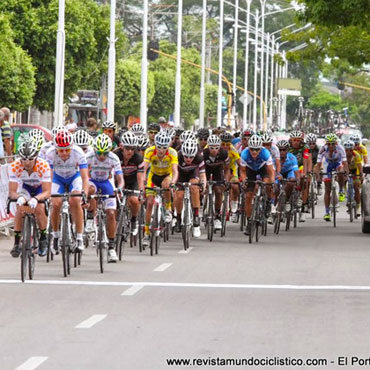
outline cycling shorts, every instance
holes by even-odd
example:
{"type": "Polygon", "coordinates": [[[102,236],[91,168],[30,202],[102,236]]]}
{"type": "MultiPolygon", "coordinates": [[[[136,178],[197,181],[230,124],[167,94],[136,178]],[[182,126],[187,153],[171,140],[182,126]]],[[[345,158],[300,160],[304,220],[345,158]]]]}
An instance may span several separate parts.
{"type": "Polygon", "coordinates": [[[331,181],[331,172],[332,170],[336,170],[342,166],[342,164],[341,162],[337,162],[333,163],[332,162],[328,163],[329,162],[324,162],[323,167],[323,172],[327,174],[323,175],[323,180],[324,182],[328,182],[331,181]]]}
{"type": "MultiPolygon", "coordinates": [[[[172,178],[171,174],[166,174],[161,176],[157,175],[150,171],[147,180],[147,187],[162,187],[162,184],[163,180],[167,178],[167,177],[172,178]]],[[[152,191],[148,190],[146,190],[146,194],[148,195],[152,195],[156,194],[152,191]]]]}
{"type": "Polygon", "coordinates": [[[281,172],[281,174],[284,180],[285,179],[293,179],[291,178],[295,179],[296,178],[295,173],[295,171],[294,170],[290,170],[287,172],[281,172]]]}
{"type": "Polygon", "coordinates": [[[81,192],[82,190],[82,179],[80,175],[80,173],[77,173],[73,176],[68,178],[64,178],[54,173],[53,175],[52,184],[52,189],[51,193],[54,194],[63,194],[67,192],[71,192],[76,191],[81,192]]]}
{"type": "MultiPolygon", "coordinates": [[[[101,181],[101,182],[91,179],[89,179],[89,185],[94,187],[95,191],[95,195],[100,189],[102,195],[113,195],[114,193],[114,188],[110,180],[101,181]]],[[[104,203],[105,209],[116,209],[116,198],[108,198],[104,200],[104,203]]]]}
{"type": "MultiPolygon", "coordinates": [[[[247,179],[251,181],[256,181],[258,176],[259,175],[262,180],[268,177],[267,170],[267,166],[265,165],[255,171],[248,167],[246,167],[247,175],[247,179]]],[[[253,191],[255,186],[255,183],[251,182],[248,182],[247,185],[247,190],[249,191],[253,191]]]]}

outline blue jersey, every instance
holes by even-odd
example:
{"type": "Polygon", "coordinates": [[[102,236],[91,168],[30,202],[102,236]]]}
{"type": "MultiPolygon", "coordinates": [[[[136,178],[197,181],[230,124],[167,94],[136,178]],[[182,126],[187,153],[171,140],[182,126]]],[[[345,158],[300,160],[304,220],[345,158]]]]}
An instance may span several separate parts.
{"type": "Polygon", "coordinates": [[[292,171],[299,171],[297,158],[293,154],[288,152],[287,155],[286,159],[284,163],[281,163],[281,173],[284,174],[288,173],[292,171]]]}
{"type": "Polygon", "coordinates": [[[254,159],[251,154],[248,147],[242,151],[241,156],[241,166],[250,168],[254,171],[258,171],[261,168],[266,165],[273,165],[273,163],[271,155],[268,149],[264,148],[262,148],[257,157],[254,159]]]}

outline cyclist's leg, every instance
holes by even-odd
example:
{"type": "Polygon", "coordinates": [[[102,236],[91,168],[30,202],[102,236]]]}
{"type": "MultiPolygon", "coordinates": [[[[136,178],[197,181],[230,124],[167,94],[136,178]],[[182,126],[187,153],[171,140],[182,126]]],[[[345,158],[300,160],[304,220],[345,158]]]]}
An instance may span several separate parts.
{"type": "MultiPolygon", "coordinates": [[[[168,191],[163,194],[163,196],[166,210],[171,210],[171,193],[168,191]]],[[[160,185],[162,189],[169,189],[172,178],[170,175],[164,177],[160,185]]]]}
{"type": "MultiPolygon", "coordinates": [[[[71,197],[69,200],[71,215],[72,213],[72,218],[75,224],[76,230],[76,239],[82,241],[83,229],[84,225],[83,212],[81,204],[81,197],[71,197]]],[[[81,193],[82,189],[82,179],[79,173],[70,179],[70,192],[73,194],[81,193]]]]}
{"type": "Polygon", "coordinates": [[[327,175],[323,175],[323,181],[325,185],[324,201],[325,209],[325,214],[324,218],[330,220],[330,209],[331,189],[331,176],[330,172],[332,168],[328,164],[324,163],[324,169],[323,169],[326,174],[327,175]]]}
{"type": "Polygon", "coordinates": [[[239,181],[238,170],[236,166],[232,168],[232,175],[230,181],[231,185],[230,188],[230,201],[232,215],[236,213],[238,209],[238,203],[240,192],[239,181]]]}
{"type": "MultiPolygon", "coordinates": [[[[174,198],[174,204],[176,211],[176,216],[177,220],[176,225],[176,232],[180,232],[181,230],[181,216],[183,205],[184,191],[182,187],[180,185],[178,189],[175,193],[174,198]]],[[[186,181],[182,181],[180,182],[184,182],[186,181]]]]}
{"type": "MultiPolygon", "coordinates": [[[[252,212],[252,203],[254,196],[254,194],[255,184],[251,182],[247,184],[247,190],[245,202],[245,213],[248,221],[250,219],[252,212]]],[[[257,172],[250,169],[251,168],[246,167],[247,175],[247,179],[251,181],[256,181],[257,173],[257,172]]]]}
{"type": "MultiPolygon", "coordinates": [[[[59,230],[60,218],[62,202],[62,198],[51,198],[52,209],[51,212],[51,217],[52,231],[54,239],[59,239],[59,230]]],[[[63,179],[58,176],[57,174],[53,174],[52,187],[51,194],[64,194],[66,190],[66,184],[63,179]]]]}

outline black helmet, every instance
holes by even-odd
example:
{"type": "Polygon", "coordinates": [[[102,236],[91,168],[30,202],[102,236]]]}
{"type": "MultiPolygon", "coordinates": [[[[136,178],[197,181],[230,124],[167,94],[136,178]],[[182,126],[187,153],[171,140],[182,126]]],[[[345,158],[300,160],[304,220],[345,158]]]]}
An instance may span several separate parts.
{"type": "Polygon", "coordinates": [[[227,143],[231,143],[231,142],[233,138],[232,134],[226,131],[225,131],[221,133],[220,136],[221,141],[227,143]]]}
{"type": "Polygon", "coordinates": [[[176,137],[180,137],[180,136],[184,131],[185,130],[179,128],[174,131],[176,131],[175,135],[176,137]]]}
{"type": "Polygon", "coordinates": [[[210,135],[209,129],[205,128],[202,128],[197,131],[197,138],[199,138],[208,139],[208,138],[210,135]]]}
{"type": "Polygon", "coordinates": [[[154,131],[159,132],[160,130],[160,125],[157,123],[150,123],[148,126],[148,131],[154,131]]]}

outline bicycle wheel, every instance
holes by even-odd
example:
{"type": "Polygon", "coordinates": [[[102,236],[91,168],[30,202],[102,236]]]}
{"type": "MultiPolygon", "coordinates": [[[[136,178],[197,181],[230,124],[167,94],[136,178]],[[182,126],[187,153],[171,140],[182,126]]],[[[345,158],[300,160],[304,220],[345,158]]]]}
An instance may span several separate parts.
{"type": "Polygon", "coordinates": [[[124,207],[121,207],[121,209],[119,215],[117,226],[116,241],[116,251],[118,255],[120,261],[122,260],[123,246],[124,240],[124,236],[125,214],[124,207]]]}
{"type": "Polygon", "coordinates": [[[280,229],[280,225],[282,218],[282,217],[284,210],[285,198],[284,194],[280,194],[278,201],[278,203],[276,209],[276,214],[274,226],[274,232],[275,234],[279,234],[280,229]]]}
{"type": "Polygon", "coordinates": [[[335,186],[332,186],[332,192],[331,196],[332,208],[333,221],[333,225],[336,229],[336,215],[337,211],[336,206],[336,191],[335,186]]]}
{"type": "Polygon", "coordinates": [[[24,217],[22,241],[21,263],[21,278],[22,282],[24,282],[26,278],[27,272],[28,259],[29,249],[27,248],[31,248],[30,243],[31,245],[31,227],[30,220],[28,216],[24,217]]]}
{"type": "Polygon", "coordinates": [[[61,226],[62,234],[62,241],[61,246],[62,252],[63,270],[64,278],[65,276],[66,278],[69,273],[69,247],[68,232],[67,227],[68,229],[68,215],[66,214],[62,214],[61,226]]]}
{"type": "Polygon", "coordinates": [[[213,196],[212,194],[208,196],[208,200],[207,202],[208,206],[207,217],[207,234],[208,240],[212,242],[213,238],[214,230],[214,221],[213,202],[213,196]]]}
{"type": "Polygon", "coordinates": [[[145,248],[142,243],[144,231],[145,222],[144,221],[144,206],[145,205],[141,204],[140,210],[138,218],[138,233],[139,247],[139,251],[141,252],[146,249],[145,248]]]}
{"type": "Polygon", "coordinates": [[[353,222],[354,216],[353,198],[353,193],[352,184],[350,183],[348,183],[347,198],[347,206],[350,219],[350,222],[353,222]]]}
{"type": "Polygon", "coordinates": [[[259,197],[256,197],[256,210],[255,229],[255,241],[258,242],[262,233],[262,216],[263,218],[262,212],[265,211],[261,209],[261,203],[259,197]]]}
{"type": "Polygon", "coordinates": [[[222,207],[221,223],[222,223],[221,233],[221,237],[225,236],[226,229],[227,215],[228,208],[229,202],[229,194],[227,191],[224,195],[224,199],[222,207]]]}
{"type": "Polygon", "coordinates": [[[309,202],[311,209],[311,216],[313,220],[315,217],[315,202],[316,202],[314,181],[311,181],[310,190],[309,202]]]}
{"type": "Polygon", "coordinates": [[[152,220],[150,236],[150,255],[153,256],[155,252],[156,248],[156,243],[157,245],[156,238],[161,236],[157,236],[159,228],[158,211],[158,204],[155,204],[153,207],[152,216],[152,220]]]}
{"type": "Polygon", "coordinates": [[[189,239],[190,227],[188,218],[189,216],[189,202],[188,200],[184,202],[183,220],[182,233],[182,235],[184,250],[187,250],[189,247],[189,239]]]}
{"type": "Polygon", "coordinates": [[[104,239],[103,241],[104,236],[104,232],[103,228],[105,227],[104,224],[102,216],[99,212],[98,215],[98,240],[97,238],[98,244],[99,264],[101,274],[102,273],[104,273],[104,259],[105,261],[104,254],[104,249],[105,251],[104,244],[104,239]]]}

